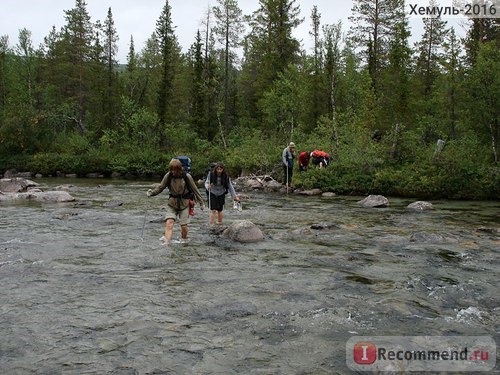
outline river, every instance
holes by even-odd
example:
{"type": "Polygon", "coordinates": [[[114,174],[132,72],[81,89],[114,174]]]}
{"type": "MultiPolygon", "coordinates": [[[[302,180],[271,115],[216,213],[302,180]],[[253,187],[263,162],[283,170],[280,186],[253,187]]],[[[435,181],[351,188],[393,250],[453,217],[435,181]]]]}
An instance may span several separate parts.
{"type": "MultiPolygon", "coordinates": [[[[160,220],[166,200],[164,194],[148,199],[146,191],[153,183],[146,181],[67,179],[37,179],[45,190],[65,183],[74,185],[70,192],[78,202],[60,204],[31,202],[1,203],[0,208],[0,372],[4,374],[79,374],[96,373],[129,374],[342,374],[351,372],[346,364],[346,341],[353,336],[450,335],[490,336],[499,343],[499,251],[500,247],[499,202],[432,201],[436,210],[418,213],[405,209],[413,200],[390,198],[390,208],[366,209],[357,203],[362,197],[307,197],[258,192],[248,193],[241,212],[235,211],[227,198],[225,224],[244,218],[258,224],[265,234],[265,241],[252,244],[229,243],[210,233],[207,212],[198,207],[189,227],[189,244],[161,245],[164,225],[160,220]],[[310,229],[317,223],[324,229],[310,229]],[[107,204],[116,200],[124,204],[107,204]]],[[[176,223],[173,237],[181,236],[176,223]]]]}

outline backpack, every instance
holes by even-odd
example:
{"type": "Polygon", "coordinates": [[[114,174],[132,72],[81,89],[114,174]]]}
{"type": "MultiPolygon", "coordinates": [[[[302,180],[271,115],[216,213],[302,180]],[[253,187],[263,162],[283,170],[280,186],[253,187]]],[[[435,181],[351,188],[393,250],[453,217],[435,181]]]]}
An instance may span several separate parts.
{"type": "MultiPolygon", "coordinates": [[[[177,178],[183,178],[185,182],[185,192],[187,189],[187,193],[183,193],[180,197],[186,199],[193,199],[194,195],[194,194],[191,190],[187,176],[186,172],[184,172],[182,176],[183,177],[174,177],[170,174],[168,175],[166,183],[167,187],[170,192],[172,179],[177,178]]],[[[171,194],[169,195],[172,197],[178,197],[171,194]]]]}
{"type": "MultiPolygon", "coordinates": [[[[183,173],[182,178],[184,179],[187,191],[186,193],[182,194],[182,196],[176,198],[193,199],[194,199],[194,194],[191,190],[187,177],[186,173],[190,173],[192,161],[191,161],[190,157],[183,155],[180,156],[174,157],[174,159],[176,159],[180,161],[183,167],[184,172],[183,173]]],[[[167,180],[167,186],[170,191],[170,187],[172,180],[173,176],[170,174],[168,179],[167,180]]]]}
{"type": "MultiPolygon", "coordinates": [[[[210,177],[214,170],[217,163],[214,162],[213,161],[207,169],[206,172],[206,176],[204,180],[205,181],[210,178],[210,177]]],[[[205,190],[208,198],[209,190],[205,188],[205,190]]]]}
{"type": "MultiPolygon", "coordinates": [[[[222,185],[227,193],[229,189],[229,177],[226,172],[223,172],[222,184],[222,185]]],[[[213,184],[217,181],[216,180],[214,169],[211,169],[207,176],[207,179],[209,179],[210,183],[213,184]]],[[[207,189],[207,193],[208,195],[208,191],[207,189]]]]}
{"type": "Polygon", "coordinates": [[[191,169],[191,160],[188,156],[182,155],[183,156],[178,156],[173,159],[175,159],[180,160],[182,164],[185,172],[188,173],[190,173],[191,169]]]}

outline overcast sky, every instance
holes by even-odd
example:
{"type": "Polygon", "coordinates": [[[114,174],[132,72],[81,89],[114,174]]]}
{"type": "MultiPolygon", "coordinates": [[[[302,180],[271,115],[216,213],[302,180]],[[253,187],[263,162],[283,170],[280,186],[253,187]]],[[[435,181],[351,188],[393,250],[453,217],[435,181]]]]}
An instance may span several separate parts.
{"type": "MultiPolygon", "coordinates": [[[[125,63],[129,48],[130,39],[132,35],[136,52],[140,52],[155,29],[157,21],[165,4],[165,0],[86,0],[88,12],[92,22],[106,20],[108,8],[111,7],[116,30],[119,37],[118,47],[118,62],[125,63]]],[[[54,25],[57,31],[66,23],[64,11],[74,8],[75,0],[1,0],[0,25],[0,35],[8,35],[10,47],[14,47],[18,42],[19,29],[25,28],[31,31],[33,44],[36,49],[50,31],[54,25]]],[[[184,52],[193,44],[197,29],[202,29],[202,22],[209,7],[217,4],[216,0],[170,0],[173,24],[176,28],[175,33],[184,52]]],[[[299,0],[301,16],[305,18],[301,26],[295,31],[294,36],[302,42],[303,47],[310,52],[312,43],[309,33],[311,26],[310,16],[313,5],[317,6],[321,16],[321,24],[333,24],[343,20],[343,31],[348,32],[349,24],[347,17],[351,14],[352,0],[299,0]]],[[[239,0],[239,5],[244,14],[250,14],[258,8],[258,0],[239,0]]],[[[410,24],[413,29],[413,34],[418,34],[421,29],[421,20],[412,19],[410,24]]]]}

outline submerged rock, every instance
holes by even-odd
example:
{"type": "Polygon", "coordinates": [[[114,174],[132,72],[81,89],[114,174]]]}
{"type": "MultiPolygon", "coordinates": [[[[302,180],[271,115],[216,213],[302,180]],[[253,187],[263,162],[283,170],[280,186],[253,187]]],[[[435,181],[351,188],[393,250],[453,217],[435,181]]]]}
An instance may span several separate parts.
{"type": "Polygon", "coordinates": [[[222,236],[231,240],[238,242],[245,243],[258,242],[264,239],[264,236],[261,230],[255,224],[250,221],[245,220],[233,222],[222,234],[222,236]]]}
{"type": "Polygon", "coordinates": [[[407,206],[407,209],[416,211],[420,211],[433,210],[434,208],[432,204],[432,203],[424,201],[417,201],[412,203],[407,206]]]}
{"type": "Polygon", "coordinates": [[[334,229],[338,229],[340,228],[337,224],[324,222],[320,222],[320,223],[313,224],[309,227],[312,229],[317,230],[325,230],[334,229]]]}
{"type": "Polygon", "coordinates": [[[112,200],[107,202],[106,202],[102,205],[105,207],[111,208],[118,207],[123,205],[123,202],[118,200],[112,200]]]}
{"type": "Polygon", "coordinates": [[[18,193],[8,194],[0,194],[0,201],[27,200],[33,200],[38,201],[59,203],[66,202],[72,202],[76,199],[67,192],[63,191],[51,191],[45,192],[39,191],[18,193]]]}
{"type": "Polygon", "coordinates": [[[413,233],[410,237],[410,242],[425,243],[441,243],[445,242],[445,240],[444,236],[440,235],[441,234],[422,232],[415,232],[417,233],[413,233]]]}

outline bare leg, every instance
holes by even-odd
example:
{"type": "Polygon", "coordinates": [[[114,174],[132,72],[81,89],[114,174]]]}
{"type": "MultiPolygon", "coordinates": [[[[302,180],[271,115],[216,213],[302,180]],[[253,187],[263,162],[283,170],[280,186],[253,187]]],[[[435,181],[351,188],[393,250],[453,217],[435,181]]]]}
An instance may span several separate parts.
{"type": "Polygon", "coordinates": [[[216,210],[212,210],[210,214],[210,225],[214,225],[215,224],[216,214],[217,211],[216,210]]]}
{"type": "Polygon", "coordinates": [[[172,237],[172,236],[174,221],[176,220],[172,219],[167,219],[166,223],[165,232],[165,240],[169,243],[172,237]]]}
{"type": "Polygon", "coordinates": [[[223,220],[223,215],[222,211],[218,211],[218,223],[221,224],[222,224],[223,220]]]}
{"type": "Polygon", "coordinates": [[[188,228],[187,224],[185,225],[181,225],[181,235],[182,239],[187,239],[188,233],[188,228]]]}

